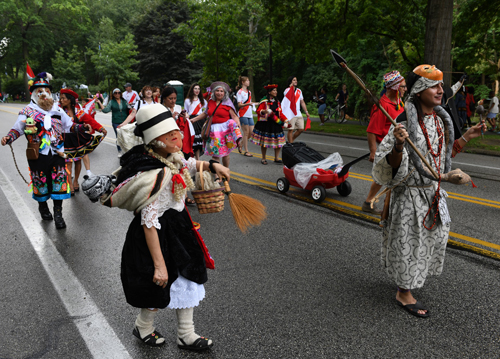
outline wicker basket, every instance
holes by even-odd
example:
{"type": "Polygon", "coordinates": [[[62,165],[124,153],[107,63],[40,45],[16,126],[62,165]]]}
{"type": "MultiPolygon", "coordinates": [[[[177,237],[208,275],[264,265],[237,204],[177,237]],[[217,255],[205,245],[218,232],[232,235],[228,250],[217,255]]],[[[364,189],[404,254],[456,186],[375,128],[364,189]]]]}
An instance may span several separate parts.
{"type": "MultiPolygon", "coordinates": [[[[201,190],[191,191],[194,199],[197,205],[198,210],[200,214],[213,213],[221,212],[224,208],[224,186],[219,188],[205,191],[206,190],[201,190]]],[[[202,188],[204,188],[203,177],[203,163],[204,162],[200,161],[200,179],[202,188]]]]}

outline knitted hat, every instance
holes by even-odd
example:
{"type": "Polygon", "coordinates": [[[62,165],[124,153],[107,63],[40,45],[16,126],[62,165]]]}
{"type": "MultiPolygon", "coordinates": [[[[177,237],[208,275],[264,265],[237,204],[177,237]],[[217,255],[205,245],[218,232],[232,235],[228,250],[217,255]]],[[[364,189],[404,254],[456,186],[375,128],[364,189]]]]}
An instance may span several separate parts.
{"type": "Polygon", "coordinates": [[[52,90],[52,86],[50,85],[49,81],[52,80],[52,75],[49,73],[43,72],[39,74],[38,74],[34,79],[29,81],[28,83],[30,87],[29,90],[31,94],[36,88],[43,87],[47,87],[51,90],[52,90]]]}
{"type": "Polygon", "coordinates": [[[387,89],[398,90],[401,82],[404,80],[404,77],[400,75],[399,71],[395,70],[385,74],[384,77],[384,87],[387,89]]]}
{"type": "Polygon", "coordinates": [[[82,184],[82,190],[85,195],[93,202],[97,202],[101,196],[109,191],[113,182],[116,178],[114,176],[102,175],[98,176],[94,175],[90,176],[85,175],[84,180],[82,184]]]}
{"type": "Polygon", "coordinates": [[[153,140],[158,137],[173,130],[180,130],[172,116],[172,113],[160,104],[154,104],[149,106],[141,108],[137,113],[136,117],[137,123],[134,132],[135,135],[143,138],[145,144],[149,144],[153,140]]]}

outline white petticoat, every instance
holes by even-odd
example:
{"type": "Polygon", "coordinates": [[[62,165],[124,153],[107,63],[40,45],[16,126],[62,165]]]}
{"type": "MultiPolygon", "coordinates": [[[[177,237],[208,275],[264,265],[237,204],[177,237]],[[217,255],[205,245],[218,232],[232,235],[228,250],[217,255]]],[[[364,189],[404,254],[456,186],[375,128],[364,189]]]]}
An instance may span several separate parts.
{"type": "Polygon", "coordinates": [[[189,280],[179,275],[177,279],[173,283],[170,289],[170,295],[171,299],[168,308],[173,309],[183,309],[198,306],[200,302],[204,299],[205,295],[205,290],[203,284],[199,284],[189,280]]]}

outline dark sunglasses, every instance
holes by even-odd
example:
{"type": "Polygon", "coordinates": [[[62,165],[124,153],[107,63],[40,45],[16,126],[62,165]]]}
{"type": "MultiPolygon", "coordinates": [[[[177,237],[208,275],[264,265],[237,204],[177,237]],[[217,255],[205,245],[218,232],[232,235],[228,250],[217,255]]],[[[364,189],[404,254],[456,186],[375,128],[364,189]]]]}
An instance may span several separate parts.
{"type": "Polygon", "coordinates": [[[121,94],[121,92],[115,92],[112,94],[121,94]]]}

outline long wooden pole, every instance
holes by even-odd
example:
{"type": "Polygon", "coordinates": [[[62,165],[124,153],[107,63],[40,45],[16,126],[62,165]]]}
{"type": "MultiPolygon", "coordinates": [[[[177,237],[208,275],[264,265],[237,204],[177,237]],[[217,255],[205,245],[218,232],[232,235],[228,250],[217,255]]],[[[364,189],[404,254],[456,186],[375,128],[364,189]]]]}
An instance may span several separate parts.
{"type": "MultiPolygon", "coordinates": [[[[372,100],[382,112],[391,122],[394,126],[398,126],[396,122],[380,104],[378,100],[366,87],[363,83],[353,71],[349,68],[345,62],[341,62],[340,64],[354,79],[361,88],[369,95],[370,95],[372,100]]],[[[437,180],[439,177],[435,171],[425,158],[420,152],[409,138],[406,139],[411,148],[412,148],[422,161],[428,168],[432,174],[437,180]]]]}

